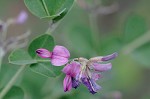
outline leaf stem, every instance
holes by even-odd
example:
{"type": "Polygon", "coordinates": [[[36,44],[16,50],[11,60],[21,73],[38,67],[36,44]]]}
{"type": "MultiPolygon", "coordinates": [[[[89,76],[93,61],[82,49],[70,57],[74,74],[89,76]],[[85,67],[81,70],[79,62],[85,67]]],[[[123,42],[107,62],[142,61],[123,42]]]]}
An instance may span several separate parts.
{"type": "Polygon", "coordinates": [[[122,50],[123,53],[128,54],[132,52],[136,49],[148,42],[150,42],[150,31],[148,31],[148,32],[136,39],[132,42],[125,46],[122,50]]]}
{"type": "Polygon", "coordinates": [[[0,47],[0,70],[1,72],[2,62],[2,61],[4,57],[5,53],[2,47],[0,47]]]}
{"type": "Polygon", "coordinates": [[[50,62],[50,60],[35,60],[38,62],[50,62]]]}
{"type": "Polygon", "coordinates": [[[20,67],[16,73],[11,79],[1,92],[0,95],[0,99],[4,99],[3,98],[11,88],[13,86],[17,79],[24,70],[25,70],[26,66],[27,65],[24,65],[20,67]]]}
{"type": "Polygon", "coordinates": [[[42,0],[42,2],[46,11],[47,15],[50,16],[49,12],[46,6],[46,4],[44,0],[42,0]]]}
{"type": "Polygon", "coordinates": [[[0,72],[1,70],[3,57],[0,57],[0,72]]]}

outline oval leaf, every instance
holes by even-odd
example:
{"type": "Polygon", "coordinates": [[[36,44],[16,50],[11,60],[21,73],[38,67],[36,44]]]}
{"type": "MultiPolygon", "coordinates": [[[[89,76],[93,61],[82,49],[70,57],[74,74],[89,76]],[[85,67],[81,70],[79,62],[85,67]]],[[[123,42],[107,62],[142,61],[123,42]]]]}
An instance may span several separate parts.
{"type": "Polygon", "coordinates": [[[40,74],[47,77],[55,77],[59,75],[60,75],[61,72],[60,72],[62,69],[62,67],[56,67],[50,64],[50,62],[46,62],[48,63],[40,63],[32,64],[30,67],[33,72],[40,74]]]}
{"type": "Polygon", "coordinates": [[[38,63],[30,65],[31,70],[39,74],[49,77],[54,77],[60,74],[62,72],[59,70],[63,69],[60,67],[56,67],[50,64],[50,60],[46,60],[46,61],[45,63],[45,59],[41,58],[38,56],[37,55],[35,51],[40,48],[44,48],[50,51],[52,51],[54,46],[54,42],[53,37],[49,36],[51,35],[45,34],[43,35],[42,35],[33,40],[29,46],[28,51],[31,56],[32,57],[38,61],[40,61],[40,63],[38,63]]]}
{"type": "MultiPolygon", "coordinates": [[[[140,16],[136,15],[132,15],[132,17],[131,15],[127,21],[125,32],[125,41],[130,44],[138,39],[139,42],[139,39],[144,37],[146,39],[150,39],[146,37],[149,37],[149,33],[147,33],[147,29],[148,30],[146,22],[144,18],[140,16]]],[[[150,43],[146,42],[148,43],[144,42],[147,43],[139,46],[135,49],[134,50],[132,54],[131,54],[134,59],[138,61],[136,62],[138,62],[146,66],[149,66],[150,64],[149,57],[150,59],[150,43]]],[[[129,49],[125,49],[128,50],[130,50],[130,46],[129,49]]],[[[137,43],[139,44],[138,41],[137,43]]],[[[134,45],[136,45],[135,43],[134,45]]]]}
{"type": "Polygon", "coordinates": [[[124,36],[125,42],[130,43],[128,42],[132,41],[147,31],[147,26],[146,22],[143,17],[136,15],[131,15],[127,20],[127,22],[125,26],[125,32],[124,36]]]}
{"type": "Polygon", "coordinates": [[[15,86],[13,86],[4,97],[3,99],[24,99],[24,94],[23,90],[19,87],[15,86]]]}
{"type": "Polygon", "coordinates": [[[38,57],[36,53],[36,50],[40,48],[44,48],[50,51],[52,51],[54,46],[54,41],[53,37],[47,34],[43,34],[45,35],[42,35],[36,38],[31,42],[29,46],[28,51],[32,58],[37,59],[42,59],[38,57]]]}
{"type": "Polygon", "coordinates": [[[73,4],[74,0],[24,0],[25,4],[30,11],[36,16],[40,18],[45,18],[54,19],[52,20],[57,21],[64,17],[65,15],[69,10],[73,4]]]}
{"type": "Polygon", "coordinates": [[[150,43],[148,43],[135,50],[132,54],[133,58],[145,66],[150,67],[150,43]]]}
{"type": "Polygon", "coordinates": [[[32,59],[30,55],[27,53],[29,52],[27,52],[22,49],[18,49],[14,51],[10,54],[9,58],[9,62],[13,64],[20,65],[25,65],[29,64],[36,63],[36,60],[32,59]]]}

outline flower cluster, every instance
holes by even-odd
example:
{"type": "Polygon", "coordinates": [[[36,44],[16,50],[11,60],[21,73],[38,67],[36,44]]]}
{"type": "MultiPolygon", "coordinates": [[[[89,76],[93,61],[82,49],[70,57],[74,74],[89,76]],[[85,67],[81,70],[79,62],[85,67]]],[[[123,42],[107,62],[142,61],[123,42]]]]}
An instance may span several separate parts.
{"type": "Polygon", "coordinates": [[[103,63],[101,62],[105,62],[115,58],[117,55],[117,53],[114,53],[110,55],[105,56],[101,56],[88,59],[80,57],[81,58],[75,58],[70,61],[68,60],[70,56],[70,54],[68,50],[65,47],[61,46],[57,46],[59,45],[55,46],[52,52],[51,52],[46,49],[41,48],[36,50],[36,52],[40,57],[45,58],[50,58],[51,63],[56,66],[61,66],[66,64],[67,65],[63,68],[62,72],[66,74],[66,75],[63,82],[64,90],[65,92],[69,91],[73,88],[77,89],[76,88],[81,85],[79,84],[84,84],[92,94],[94,94],[98,92],[101,88],[101,87],[95,82],[101,78],[101,74],[100,73],[111,69],[112,65],[111,63],[103,63]]]}

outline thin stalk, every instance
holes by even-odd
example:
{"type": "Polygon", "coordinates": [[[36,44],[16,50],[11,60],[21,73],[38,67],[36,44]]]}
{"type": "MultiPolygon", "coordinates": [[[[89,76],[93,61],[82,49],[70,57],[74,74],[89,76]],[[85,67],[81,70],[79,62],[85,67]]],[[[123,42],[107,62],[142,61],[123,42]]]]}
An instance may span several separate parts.
{"type": "Polygon", "coordinates": [[[123,53],[128,54],[132,52],[136,49],[149,42],[150,42],[150,31],[148,31],[148,32],[136,39],[132,42],[125,46],[122,50],[123,53]]]}
{"type": "Polygon", "coordinates": [[[50,62],[50,60],[35,60],[38,62],[50,62]]]}
{"type": "Polygon", "coordinates": [[[1,72],[2,63],[3,57],[4,59],[4,54],[5,54],[4,50],[0,47],[0,70],[1,72]]]}
{"type": "Polygon", "coordinates": [[[0,57],[0,72],[1,70],[3,57],[0,57]]]}
{"type": "Polygon", "coordinates": [[[3,98],[11,88],[14,84],[22,72],[25,70],[26,66],[27,65],[24,65],[20,67],[16,73],[11,79],[1,92],[0,95],[0,99],[4,99],[3,98]]]}
{"type": "Polygon", "coordinates": [[[15,22],[13,19],[9,19],[4,25],[4,26],[2,34],[2,40],[4,43],[7,37],[7,30],[9,26],[15,22]]]}
{"type": "Polygon", "coordinates": [[[51,35],[58,26],[60,23],[61,22],[53,23],[53,21],[51,21],[50,23],[49,21],[49,26],[45,33],[51,35]]]}

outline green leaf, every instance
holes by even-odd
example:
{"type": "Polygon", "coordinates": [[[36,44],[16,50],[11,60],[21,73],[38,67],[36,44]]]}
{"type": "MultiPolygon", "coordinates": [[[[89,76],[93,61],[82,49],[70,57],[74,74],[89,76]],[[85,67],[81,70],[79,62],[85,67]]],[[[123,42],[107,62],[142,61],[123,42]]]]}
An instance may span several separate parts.
{"type": "Polygon", "coordinates": [[[45,63],[45,60],[46,59],[41,58],[38,56],[37,55],[35,51],[40,48],[44,48],[50,51],[52,51],[54,47],[54,41],[53,37],[47,34],[43,34],[45,35],[42,35],[34,39],[29,46],[28,51],[31,56],[34,59],[41,62],[34,64],[30,65],[31,70],[39,74],[49,77],[54,77],[60,74],[61,72],[62,67],[56,67],[52,65],[51,64],[49,59],[48,58],[45,63]]]}
{"type": "Polygon", "coordinates": [[[73,4],[74,0],[24,0],[25,4],[27,7],[31,12],[32,13],[36,16],[40,18],[45,18],[54,19],[52,20],[57,21],[64,17],[65,15],[69,10],[73,4]]]}
{"type": "Polygon", "coordinates": [[[147,27],[146,21],[140,16],[136,15],[132,15],[132,17],[131,15],[127,21],[125,33],[125,40],[130,46],[129,45],[127,51],[131,49],[134,51],[131,54],[133,59],[134,59],[138,62],[142,64],[144,65],[142,66],[149,66],[150,64],[150,60],[149,62],[150,56],[150,49],[149,36],[149,32],[147,32],[148,28],[147,27]],[[132,45],[132,46],[130,45],[131,43],[132,45]]]}
{"type": "Polygon", "coordinates": [[[14,51],[10,54],[9,58],[9,62],[13,64],[20,65],[25,65],[29,64],[36,63],[36,60],[32,59],[30,55],[28,54],[29,53],[21,49],[18,49],[14,51]]]}
{"type": "Polygon", "coordinates": [[[115,36],[116,37],[112,36],[109,36],[111,37],[103,38],[106,40],[102,40],[101,44],[99,50],[100,48],[100,53],[104,54],[105,55],[110,54],[108,53],[119,52],[122,46],[122,44],[121,39],[115,36]]]}
{"type": "Polygon", "coordinates": [[[148,43],[135,50],[132,54],[133,58],[136,60],[138,61],[136,62],[139,62],[145,66],[149,67],[148,66],[150,67],[150,43],[148,43]]]}
{"type": "Polygon", "coordinates": [[[59,75],[60,75],[61,72],[60,72],[62,69],[62,67],[58,67],[57,65],[57,67],[50,64],[50,62],[46,62],[48,63],[40,63],[32,64],[30,67],[32,71],[47,77],[55,77],[59,75]]]}
{"type": "Polygon", "coordinates": [[[125,26],[125,33],[124,38],[126,43],[127,42],[128,43],[132,41],[147,31],[147,26],[146,22],[143,17],[136,15],[131,15],[127,20],[127,22],[125,26]]]}
{"type": "Polygon", "coordinates": [[[24,94],[23,90],[19,87],[15,86],[13,86],[4,97],[3,99],[24,99],[24,94]]]}
{"type": "Polygon", "coordinates": [[[52,51],[54,46],[54,41],[53,37],[47,34],[43,34],[45,35],[42,35],[36,38],[31,42],[29,46],[28,51],[32,58],[37,59],[41,59],[43,58],[39,58],[36,53],[36,50],[40,48],[44,48],[50,51],[52,51]]]}

